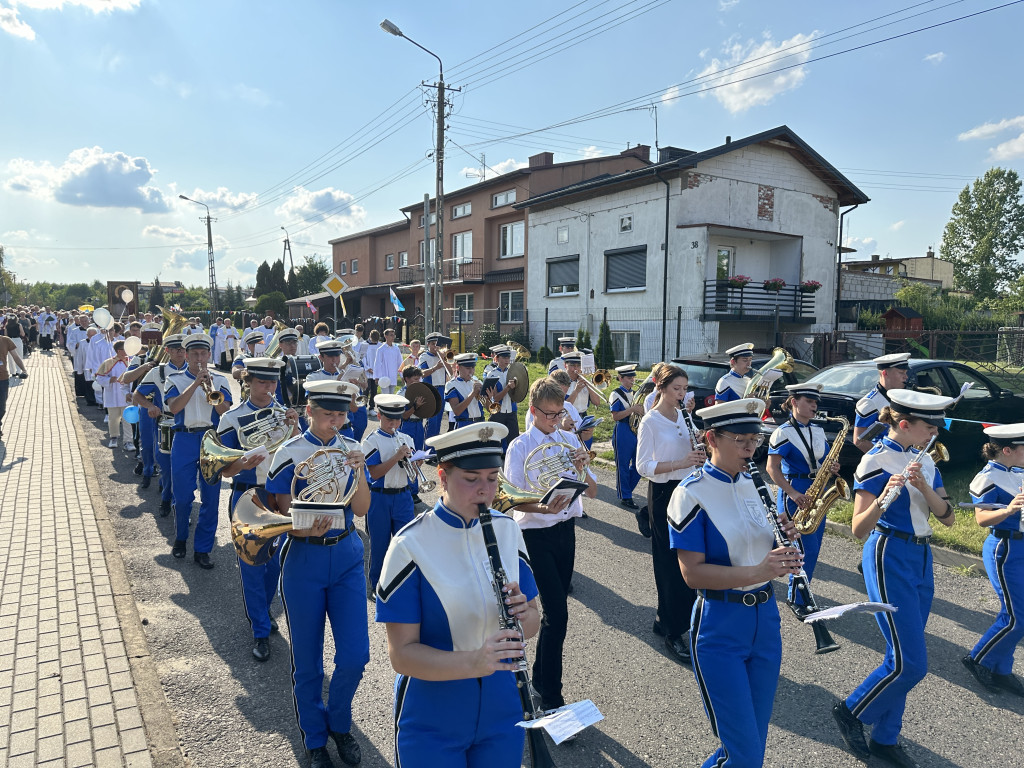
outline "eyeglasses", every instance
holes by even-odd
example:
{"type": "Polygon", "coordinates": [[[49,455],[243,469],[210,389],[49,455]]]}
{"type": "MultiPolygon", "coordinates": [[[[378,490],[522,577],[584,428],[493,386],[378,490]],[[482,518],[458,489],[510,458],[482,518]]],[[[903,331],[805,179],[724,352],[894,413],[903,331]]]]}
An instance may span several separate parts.
{"type": "Polygon", "coordinates": [[[539,413],[549,419],[554,419],[563,417],[567,414],[565,409],[555,412],[548,412],[543,410],[538,407],[534,406],[534,409],[539,413]]]}
{"type": "Polygon", "coordinates": [[[733,437],[716,432],[716,436],[721,439],[726,439],[731,441],[741,448],[756,448],[761,446],[764,442],[764,435],[758,435],[752,438],[745,438],[733,437]]]}

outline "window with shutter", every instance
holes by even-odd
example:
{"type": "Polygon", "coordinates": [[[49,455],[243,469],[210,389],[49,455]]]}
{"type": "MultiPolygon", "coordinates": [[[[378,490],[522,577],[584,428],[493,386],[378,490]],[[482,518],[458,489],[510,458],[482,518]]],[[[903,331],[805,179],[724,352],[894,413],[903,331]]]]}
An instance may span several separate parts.
{"type": "Polygon", "coordinates": [[[574,256],[548,260],[548,295],[558,295],[579,292],[579,255],[574,256]]]}
{"type": "Polygon", "coordinates": [[[637,248],[609,250],[605,252],[606,260],[606,277],[605,290],[609,291],[646,288],[646,264],[647,250],[645,245],[637,248]]]}

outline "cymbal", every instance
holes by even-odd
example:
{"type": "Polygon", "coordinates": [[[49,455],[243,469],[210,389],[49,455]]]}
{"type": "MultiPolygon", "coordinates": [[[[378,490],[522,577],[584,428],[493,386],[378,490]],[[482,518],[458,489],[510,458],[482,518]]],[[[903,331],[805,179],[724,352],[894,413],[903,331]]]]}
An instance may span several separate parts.
{"type": "Polygon", "coordinates": [[[424,397],[424,403],[414,410],[414,417],[421,419],[428,419],[434,417],[440,410],[442,406],[442,400],[436,388],[429,384],[422,382],[415,382],[406,386],[405,397],[413,404],[418,397],[424,397]]]}
{"type": "Polygon", "coordinates": [[[510,399],[514,402],[518,403],[524,401],[528,394],[530,384],[528,371],[525,365],[517,361],[510,364],[506,380],[507,382],[516,381],[516,386],[509,394],[510,399]]]}

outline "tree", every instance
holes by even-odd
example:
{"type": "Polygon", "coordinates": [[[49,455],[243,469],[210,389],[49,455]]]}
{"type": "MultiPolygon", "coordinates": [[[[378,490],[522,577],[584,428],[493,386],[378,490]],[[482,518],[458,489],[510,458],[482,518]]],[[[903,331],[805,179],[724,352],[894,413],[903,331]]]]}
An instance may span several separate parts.
{"type": "Polygon", "coordinates": [[[263,261],[257,269],[256,278],[256,282],[253,294],[257,298],[271,291],[271,268],[267,261],[263,261]]]}
{"type": "Polygon", "coordinates": [[[303,256],[304,263],[296,270],[297,296],[303,296],[323,292],[323,283],[331,275],[331,270],[328,266],[326,258],[314,254],[303,256]]]}
{"type": "Polygon", "coordinates": [[[198,310],[210,310],[210,304],[208,289],[197,286],[193,286],[185,289],[180,299],[180,304],[183,309],[198,310]]]}
{"type": "Polygon", "coordinates": [[[298,283],[296,273],[294,269],[290,269],[288,273],[287,282],[288,291],[286,293],[289,299],[296,298],[300,295],[298,291],[298,283]]]}
{"type": "Polygon", "coordinates": [[[945,228],[939,255],[954,264],[954,282],[957,288],[974,292],[978,299],[994,298],[1022,275],[1022,267],[1015,257],[1024,249],[1024,201],[1021,196],[1021,180],[1015,171],[992,167],[984,176],[962,190],[952,209],[951,217],[945,228]]]}
{"type": "Polygon", "coordinates": [[[271,292],[280,292],[287,297],[288,288],[284,268],[283,260],[277,260],[271,266],[269,288],[271,292]]]}
{"type": "Polygon", "coordinates": [[[610,335],[610,329],[606,321],[602,321],[599,330],[599,338],[597,348],[595,351],[595,362],[597,369],[609,370],[615,367],[615,362],[614,349],[610,335]]]}
{"type": "Polygon", "coordinates": [[[280,319],[287,317],[286,298],[282,292],[275,291],[267,293],[260,297],[255,308],[257,314],[266,316],[271,309],[274,312],[276,317],[280,319]]]}
{"type": "Polygon", "coordinates": [[[158,312],[158,306],[165,306],[165,299],[159,275],[154,278],[153,288],[150,295],[149,310],[151,312],[158,312]]]}

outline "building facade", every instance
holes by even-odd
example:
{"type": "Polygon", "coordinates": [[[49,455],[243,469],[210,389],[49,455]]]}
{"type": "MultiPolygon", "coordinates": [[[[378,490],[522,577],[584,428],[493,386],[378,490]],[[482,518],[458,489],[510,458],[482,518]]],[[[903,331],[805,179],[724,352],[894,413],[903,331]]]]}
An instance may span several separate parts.
{"type": "Polygon", "coordinates": [[[843,261],[843,270],[888,276],[895,278],[935,281],[939,283],[943,289],[953,289],[953,263],[936,257],[934,252],[930,248],[924,257],[891,258],[872,255],[869,260],[843,261]]]}

